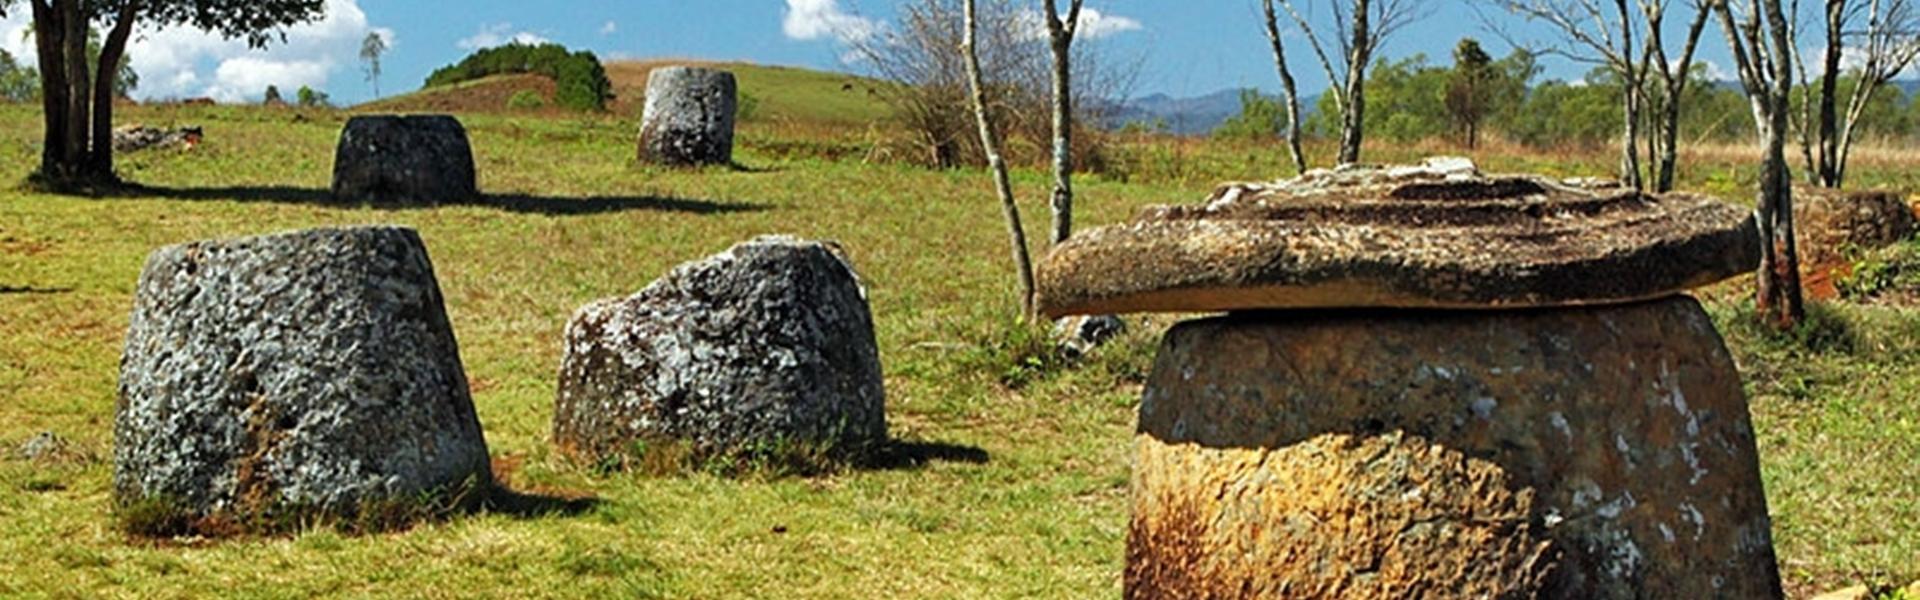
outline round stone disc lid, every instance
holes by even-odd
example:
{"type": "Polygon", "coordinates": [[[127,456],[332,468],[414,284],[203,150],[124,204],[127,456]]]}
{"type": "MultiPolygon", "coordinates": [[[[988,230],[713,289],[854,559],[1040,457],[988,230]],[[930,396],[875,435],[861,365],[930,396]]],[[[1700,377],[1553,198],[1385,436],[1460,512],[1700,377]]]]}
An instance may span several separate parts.
{"type": "Polygon", "coordinates": [[[1219,188],[1206,206],[1146,208],[1133,222],[1080,232],[1048,253],[1037,269],[1039,310],[1051,317],[1086,314],[1355,307],[1494,309],[1623,303],[1665,296],[1756,270],[1761,249],[1753,216],[1749,210],[1693,193],[1646,194],[1587,182],[1560,182],[1534,176],[1484,176],[1463,160],[1452,158],[1410,168],[1348,167],[1333,171],[1320,170],[1279,184],[1232,184],[1219,188]]]}

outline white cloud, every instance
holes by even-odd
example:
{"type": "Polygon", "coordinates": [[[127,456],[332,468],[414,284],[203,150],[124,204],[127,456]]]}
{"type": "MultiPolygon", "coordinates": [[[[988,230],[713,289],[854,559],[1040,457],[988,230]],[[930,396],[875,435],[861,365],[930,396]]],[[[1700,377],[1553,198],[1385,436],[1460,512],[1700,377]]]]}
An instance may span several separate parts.
{"type": "Polygon", "coordinates": [[[31,65],[37,54],[30,39],[26,34],[31,31],[31,15],[24,5],[9,11],[5,19],[0,19],[0,50],[5,50],[23,64],[31,65]]]}
{"type": "Polygon", "coordinates": [[[1137,20],[1122,16],[1108,15],[1091,8],[1083,8],[1077,27],[1077,37],[1083,37],[1087,39],[1096,39],[1121,33],[1144,30],[1144,26],[1137,20]]]}
{"type": "Polygon", "coordinates": [[[783,22],[783,32],[787,37],[797,40],[814,40],[830,38],[843,42],[859,42],[872,37],[880,31],[880,24],[868,18],[843,11],[836,0],[787,0],[787,12],[783,22]]]}
{"type": "Polygon", "coordinates": [[[604,36],[615,34],[618,30],[618,26],[615,21],[609,20],[604,23],[599,30],[599,33],[604,36]]]}
{"type": "Polygon", "coordinates": [[[1700,59],[1696,59],[1696,63],[1700,64],[1704,70],[1705,75],[1710,81],[1721,82],[1732,81],[1737,82],[1739,79],[1737,74],[1710,60],[1700,59]]]}
{"type": "Polygon", "coordinates": [[[504,45],[511,42],[526,45],[537,45],[550,42],[550,40],[537,34],[524,30],[515,32],[511,23],[499,23],[492,25],[484,26],[473,35],[457,41],[455,46],[467,50],[476,50],[504,45]]]}
{"type": "MultiPolygon", "coordinates": [[[[237,102],[259,98],[268,84],[291,90],[302,86],[325,87],[331,74],[356,63],[359,44],[369,31],[379,32],[391,45],[394,39],[391,29],[371,28],[356,0],[326,0],[321,20],[287,28],[284,43],[277,38],[264,49],[250,49],[244,41],[223,39],[218,35],[189,27],[139,28],[128,44],[129,63],[142,79],[134,95],[143,99],[209,96],[222,102],[237,102]]],[[[30,65],[37,55],[30,40],[22,35],[30,29],[30,15],[21,9],[0,20],[0,46],[30,65]]]]}
{"type": "MultiPolygon", "coordinates": [[[[1097,39],[1127,32],[1143,30],[1144,26],[1138,20],[1123,16],[1109,15],[1092,8],[1083,8],[1079,16],[1076,35],[1076,39],[1097,39]]],[[[1027,9],[1017,15],[1016,24],[1028,37],[1039,39],[1048,38],[1043,11],[1027,9]]]]}

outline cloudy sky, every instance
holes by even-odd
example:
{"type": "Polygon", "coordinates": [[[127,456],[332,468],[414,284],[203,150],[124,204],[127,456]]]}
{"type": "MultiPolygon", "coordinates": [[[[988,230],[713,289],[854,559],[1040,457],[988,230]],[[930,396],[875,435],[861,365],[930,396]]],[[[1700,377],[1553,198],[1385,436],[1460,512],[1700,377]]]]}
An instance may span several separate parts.
{"type": "MultiPolygon", "coordinates": [[[[288,29],[285,41],[261,50],[190,29],[141,30],[128,50],[143,80],[137,96],[152,98],[209,96],[224,101],[258,98],[269,83],[290,91],[306,84],[351,104],[373,96],[357,56],[360,43],[371,31],[384,36],[392,47],[384,63],[383,92],[414,90],[432,69],[456,61],[474,49],[510,42],[552,41],[596,51],[603,59],[629,57],[697,57],[858,71],[861,65],[844,62],[844,40],[874,34],[888,27],[898,0],[633,0],[622,2],[557,0],[535,3],[499,0],[326,0],[325,19],[288,29]]],[[[1085,35],[1115,52],[1142,59],[1143,71],[1135,93],[1203,94],[1230,87],[1275,88],[1271,61],[1257,15],[1257,0],[1089,0],[1082,19],[1085,35]]],[[[1427,16],[1402,31],[1384,50],[1389,58],[1424,53],[1444,63],[1462,36],[1478,37],[1493,55],[1504,55],[1510,48],[1483,27],[1483,11],[1519,37],[1536,37],[1545,32],[1487,8],[1490,0],[1414,0],[1427,4],[1427,16]]],[[[24,11],[15,11],[0,23],[0,46],[21,57],[32,55],[24,11]]],[[[1325,88],[1324,77],[1304,45],[1295,40],[1291,62],[1307,93],[1325,88]]],[[[1702,44],[1702,58],[1721,65],[1727,64],[1723,38],[1712,29],[1702,44]]],[[[1589,67],[1564,61],[1549,61],[1546,77],[1576,80],[1589,67]]],[[[1318,0],[1298,0],[1303,8],[1325,4],[1318,0]]]]}

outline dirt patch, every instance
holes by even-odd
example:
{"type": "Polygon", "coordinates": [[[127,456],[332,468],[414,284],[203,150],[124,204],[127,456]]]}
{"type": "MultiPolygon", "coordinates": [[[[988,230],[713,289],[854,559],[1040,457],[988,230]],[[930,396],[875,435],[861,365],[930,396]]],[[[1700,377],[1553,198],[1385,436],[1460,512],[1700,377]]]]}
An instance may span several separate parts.
{"type": "Polygon", "coordinates": [[[550,78],[535,74],[513,74],[494,76],[454,85],[429,88],[410,94],[388,98],[357,106],[356,110],[378,112],[415,113],[419,112],[450,113],[558,112],[564,109],[553,108],[558,85],[550,78]],[[531,90],[540,97],[547,108],[533,111],[509,109],[509,102],[515,95],[531,90]]]}

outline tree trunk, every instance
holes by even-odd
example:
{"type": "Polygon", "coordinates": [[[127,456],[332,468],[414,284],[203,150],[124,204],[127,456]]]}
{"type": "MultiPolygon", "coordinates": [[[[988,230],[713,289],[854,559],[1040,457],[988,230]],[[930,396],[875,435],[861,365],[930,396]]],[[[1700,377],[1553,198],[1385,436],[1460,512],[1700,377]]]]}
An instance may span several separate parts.
{"type": "Polygon", "coordinates": [[[1851,99],[1839,133],[1837,147],[1837,155],[1833,163],[1831,187],[1838,188],[1844,185],[1851,148],[1861,116],[1880,84],[1876,79],[1863,79],[1858,85],[1851,99]]]}
{"type": "Polygon", "coordinates": [[[1365,97],[1365,73],[1370,59],[1372,38],[1369,32],[1370,0],[1354,0],[1353,5],[1351,38],[1345,86],[1347,102],[1343,120],[1340,150],[1337,162],[1341,164],[1355,163],[1360,160],[1363,140],[1365,97]]]}
{"type": "Polygon", "coordinates": [[[1656,170],[1653,188],[1656,193],[1665,193],[1673,190],[1676,175],[1677,159],[1677,138],[1681,112],[1680,99],[1684,92],[1684,70],[1678,86],[1668,88],[1668,97],[1662,107],[1661,124],[1655,132],[1659,139],[1659,150],[1656,160],[1656,170]]]}
{"type": "Polygon", "coordinates": [[[41,80],[44,129],[43,146],[38,176],[54,184],[69,179],[65,161],[69,136],[67,132],[69,103],[66,65],[63,41],[66,33],[63,6],[49,5],[50,0],[31,0],[39,72],[41,80]]]}
{"type": "Polygon", "coordinates": [[[112,121],[113,107],[117,94],[117,84],[119,68],[139,7],[138,2],[129,2],[119,13],[114,24],[102,46],[92,93],[94,105],[92,133],[93,144],[87,168],[87,176],[102,181],[111,181],[115,179],[112,140],[112,121]]]}
{"type": "Polygon", "coordinates": [[[1818,111],[1818,121],[1817,183],[1824,187],[1835,188],[1839,185],[1835,161],[1838,151],[1836,101],[1843,37],[1842,29],[1846,4],[1846,0],[1826,0],[1826,50],[1823,62],[1818,111]]]}
{"type": "Polygon", "coordinates": [[[1784,133],[1788,129],[1793,69],[1787,49],[1792,48],[1787,21],[1778,0],[1760,1],[1766,12],[1772,44],[1780,58],[1773,63],[1774,77],[1768,95],[1771,109],[1768,113],[1768,125],[1763,133],[1766,146],[1758,205],[1763,239],[1767,246],[1763,254],[1757,302],[1779,328],[1796,327],[1805,316],[1793,220],[1791,175],[1786,162],[1784,133]]]}
{"type": "Polygon", "coordinates": [[[1071,236],[1073,195],[1072,180],[1072,117],[1070,52],[1082,0],[1071,0],[1068,21],[1063,24],[1057,12],[1054,0],[1044,0],[1052,59],[1053,101],[1052,105],[1053,149],[1052,164],[1054,179],[1050,205],[1052,214],[1051,243],[1058,245],[1071,236]]]}
{"type": "Polygon", "coordinates": [[[1621,19],[1621,48],[1619,72],[1622,76],[1623,94],[1623,135],[1621,168],[1623,181],[1636,191],[1644,188],[1639,157],[1638,144],[1641,139],[1640,128],[1642,119],[1640,100],[1645,74],[1636,70],[1633,61],[1635,50],[1632,38],[1633,26],[1626,0],[1616,0],[1616,9],[1621,19]]]}
{"type": "Polygon", "coordinates": [[[71,175],[85,179],[91,129],[90,111],[91,81],[86,51],[90,24],[81,8],[82,0],[62,0],[61,3],[65,33],[62,40],[67,72],[67,97],[68,107],[66,131],[67,139],[62,159],[65,170],[71,175]]]}
{"type": "Polygon", "coordinates": [[[1262,4],[1265,20],[1266,31],[1270,42],[1276,66],[1286,98],[1287,122],[1286,138],[1292,162],[1296,170],[1296,175],[1303,174],[1307,169],[1302,146],[1301,131],[1299,125],[1299,104],[1296,83],[1287,62],[1279,28],[1277,15],[1274,5],[1275,0],[1263,0],[1262,4]]]}
{"type": "Polygon", "coordinates": [[[975,0],[965,0],[964,9],[965,36],[961,48],[971,92],[971,100],[982,143],[1009,229],[1011,252],[1020,282],[1021,292],[1022,319],[1031,319],[1034,315],[1034,290],[1033,271],[1018,207],[1012,192],[1006,164],[999,152],[998,140],[990,121],[980,64],[976,49],[977,29],[975,0]]]}

